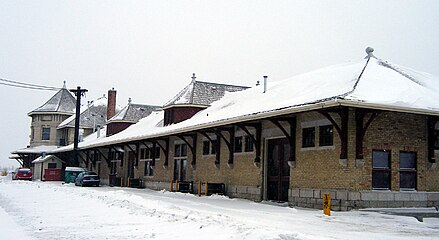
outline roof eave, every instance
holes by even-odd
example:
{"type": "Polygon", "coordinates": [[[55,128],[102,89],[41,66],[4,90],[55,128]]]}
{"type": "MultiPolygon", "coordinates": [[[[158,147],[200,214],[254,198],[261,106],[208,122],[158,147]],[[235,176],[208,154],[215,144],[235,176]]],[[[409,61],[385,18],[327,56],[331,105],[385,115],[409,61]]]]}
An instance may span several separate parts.
{"type": "Polygon", "coordinates": [[[42,112],[36,111],[32,111],[28,113],[28,116],[39,114],[41,115],[46,114],[53,114],[64,115],[68,115],[70,116],[76,114],[73,112],[63,112],[47,111],[40,111],[42,112]]]}
{"type": "Polygon", "coordinates": [[[210,106],[210,105],[194,104],[187,104],[181,103],[183,104],[173,104],[165,106],[162,107],[163,111],[164,110],[174,107],[189,107],[206,108],[210,106]]]}
{"type": "Polygon", "coordinates": [[[426,115],[439,116],[439,110],[433,110],[417,108],[414,108],[399,106],[382,104],[365,102],[361,101],[353,100],[341,99],[337,99],[337,102],[342,106],[353,107],[357,107],[380,110],[389,111],[400,112],[417,114],[426,115]]]}
{"type": "Polygon", "coordinates": [[[330,100],[309,104],[299,106],[295,106],[263,112],[228,119],[185,127],[156,134],[145,136],[138,136],[130,138],[120,139],[112,141],[94,144],[82,147],[82,149],[86,149],[111,145],[133,141],[137,141],[145,139],[149,139],[167,136],[209,128],[222,126],[242,122],[257,120],[284,115],[315,110],[334,107],[338,106],[357,107],[389,111],[428,115],[439,116],[439,111],[424,109],[396,106],[363,102],[359,101],[340,99],[330,99],[330,100]]]}
{"type": "Polygon", "coordinates": [[[105,146],[127,142],[132,141],[138,141],[146,138],[150,139],[194,131],[209,128],[232,124],[242,122],[256,120],[288,114],[301,112],[315,110],[319,109],[332,107],[341,105],[336,101],[332,100],[328,100],[328,101],[298,106],[281,109],[242,116],[237,117],[228,119],[185,127],[174,130],[163,132],[158,134],[154,134],[146,136],[140,136],[118,140],[94,144],[90,144],[89,146],[82,147],[82,149],[86,149],[105,146]]]}

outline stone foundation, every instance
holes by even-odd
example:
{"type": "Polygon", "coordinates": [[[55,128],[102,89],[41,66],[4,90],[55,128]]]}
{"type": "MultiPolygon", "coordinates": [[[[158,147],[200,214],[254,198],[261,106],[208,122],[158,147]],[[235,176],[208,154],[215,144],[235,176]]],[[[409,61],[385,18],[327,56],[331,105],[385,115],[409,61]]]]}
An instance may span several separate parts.
{"type": "Polygon", "coordinates": [[[226,195],[230,197],[247,199],[255,201],[261,201],[261,189],[260,187],[252,186],[241,186],[231,185],[227,186],[226,184],[226,195]]]}
{"type": "Polygon", "coordinates": [[[359,191],[333,190],[311,189],[289,189],[289,205],[308,208],[323,209],[323,195],[328,192],[331,196],[331,209],[334,211],[346,211],[354,209],[369,208],[389,208],[412,207],[428,207],[439,206],[439,192],[402,192],[380,191],[359,191]]]}

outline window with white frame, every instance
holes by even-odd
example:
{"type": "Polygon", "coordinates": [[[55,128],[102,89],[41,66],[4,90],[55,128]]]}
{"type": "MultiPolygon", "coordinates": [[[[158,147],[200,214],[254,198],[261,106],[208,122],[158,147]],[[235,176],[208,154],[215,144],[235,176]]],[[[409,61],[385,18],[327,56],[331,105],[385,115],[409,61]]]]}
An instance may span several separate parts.
{"type": "Polygon", "coordinates": [[[187,163],[187,145],[185,144],[175,144],[174,157],[174,180],[179,181],[186,181],[187,163]]]}
{"type": "Polygon", "coordinates": [[[110,154],[110,174],[114,175],[117,174],[117,163],[121,162],[123,158],[123,152],[115,151],[111,151],[110,154]]]}
{"type": "Polygon", "coordinates": [[[160,149],[157,145],[154,150],[153,146],[149,146],[148,148],[141,148],[140,151],[140,161],[144,161],[145,162],[144,167],[144,176],[153,176],[154,174],[153,158],[154,156],[154,161],[156,161],[160,159],[160,149]]]}

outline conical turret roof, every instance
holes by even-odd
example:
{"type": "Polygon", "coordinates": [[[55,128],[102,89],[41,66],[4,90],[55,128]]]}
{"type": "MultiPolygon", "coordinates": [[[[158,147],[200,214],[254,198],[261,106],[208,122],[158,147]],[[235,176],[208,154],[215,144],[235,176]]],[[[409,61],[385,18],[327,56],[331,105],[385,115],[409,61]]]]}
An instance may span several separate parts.
{"type": "Polygon", "coordinates": [[[70,115],[75,113],[76,104],[76,100],[70,92],[66,88],[64,84],[64,87],[61,89],[44,104],[43,105],[28,113],[29,116],[34,114],[43,113],[61,113],[68,114],[70,115]]]}

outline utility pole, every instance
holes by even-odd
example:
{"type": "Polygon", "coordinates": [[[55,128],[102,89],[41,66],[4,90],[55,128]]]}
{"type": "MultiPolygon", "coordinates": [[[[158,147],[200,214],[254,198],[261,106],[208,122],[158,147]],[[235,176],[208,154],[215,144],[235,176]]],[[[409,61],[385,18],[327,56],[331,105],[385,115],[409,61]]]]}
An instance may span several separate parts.
{"type": "Polygon", "coordinates": [[[78,156],[79,152],[78,150],[79,136],[80,116],[81,97],[89,90],[83,89],[79,86],[78,85],[77,89],[70,89],[70,91],[74,93],[76,97],[76,104],[75,123],[74,142],[74,153],[73,166],[79,166],[78,156]]]}

